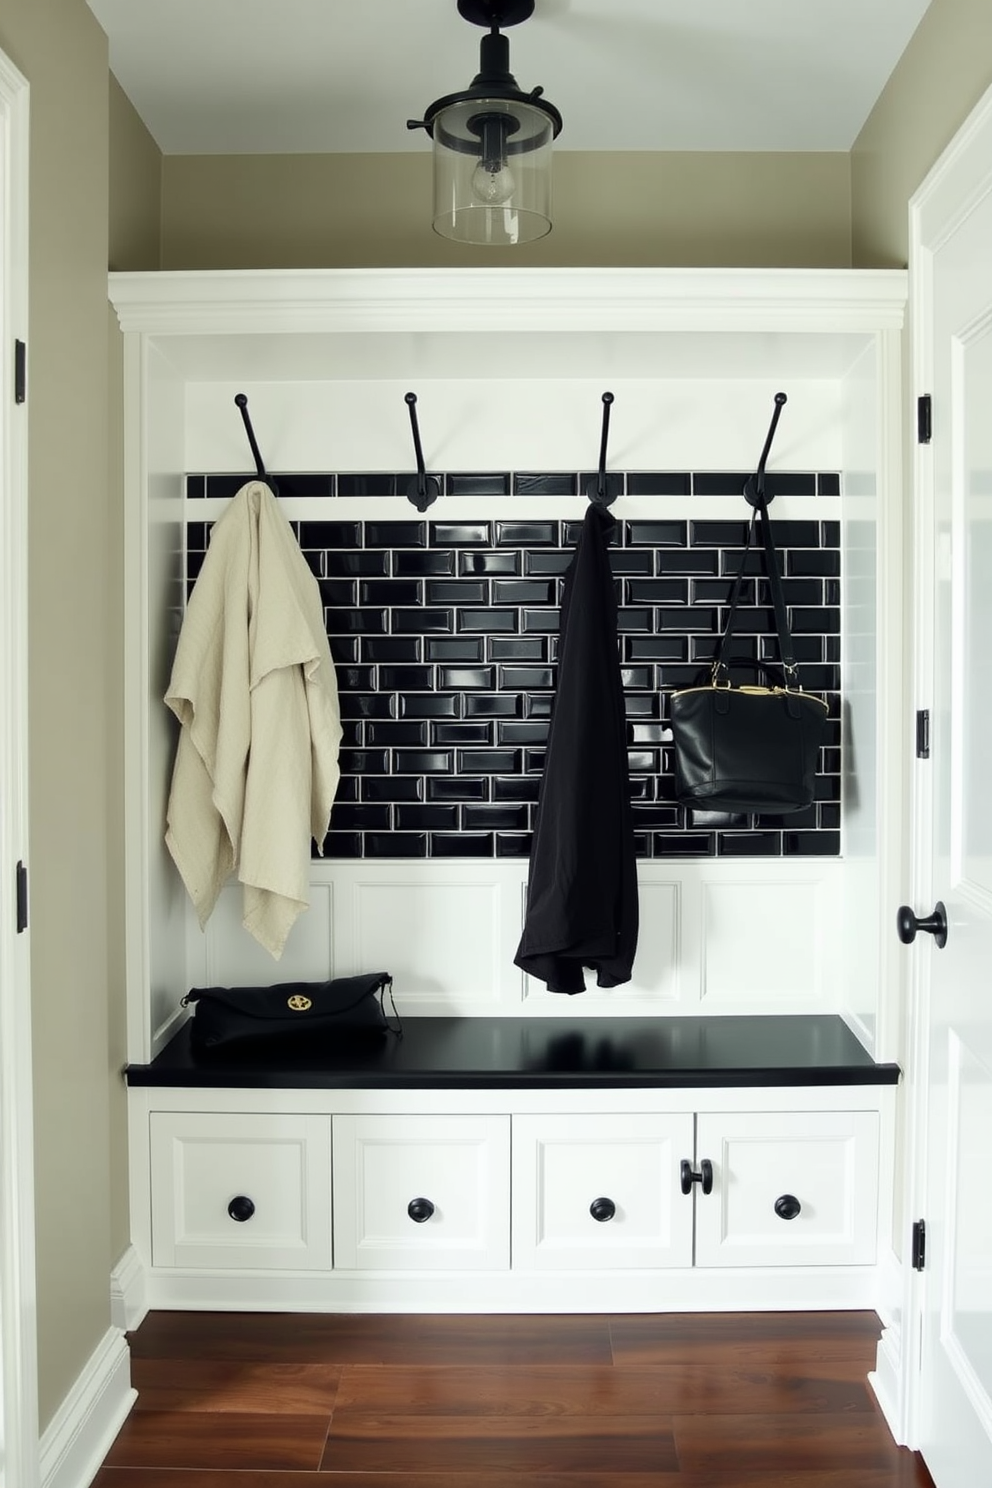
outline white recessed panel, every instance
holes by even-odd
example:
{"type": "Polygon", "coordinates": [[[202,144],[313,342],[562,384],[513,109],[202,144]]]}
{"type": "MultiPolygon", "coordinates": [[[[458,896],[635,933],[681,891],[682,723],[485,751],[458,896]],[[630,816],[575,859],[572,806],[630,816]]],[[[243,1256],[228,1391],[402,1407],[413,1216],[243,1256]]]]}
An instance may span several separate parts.
{"type": "MultiPolygon", "coordinates": [[[[586,991],[583,997],[583,1007],[598,1004],[616,1005],[629,1002],[676,1003],[680,996],[680,963],[682,886],[678,882],[646,883],[642,881],[638,889],[639,915],[637,947],[630,981],[613,988],[598,988],[594,971],[585,970],[586,991]]],[[[524,976],[524,998],[529,1002],[545,1001],[558,1007],[562,1000],[560,994],[549,992],[545,984],[535,978],[524,976]]]]}
{"type": "Polygon", "coordinates": [[[310,908],[300,915],[291,930],[281,959],[275,960],[242,925],[242,887],[233,881],[222,892],[204,933],[204,977],[206,985],[225,985],[258,986],[290,981],[328,979],[335,973],[331,930],[332,922],[333,888],[331,884],[310,885],[310,908]]]}
{"type": "Polygon", "coordinates": [[[405,881],[359,882],[354,886],[355,965],[388,969],[394,979],[397,998],[405,1006],[448,999],[479,1003],[499,1000],[499,931],[500,885],[492,882],[473,883],[433,878],[423,883],[405,881]]]}
{"type": "Polygon", "coordinates": [[[755,876],[745,882],[707,883],[702,886],[702,996],[705,1001],[732,1004],[763,1002],[767,1000],[811,1001],[822,994],[822,964],[819,940],[819,896],[823,886],[817,882],[763,881],[755,876]]]}
{"type": "Polygon", "coordinates": [[[992,1130],[992,1070],[952,1032],[949,1041],[949,1092],[951,1125],[945,1222],[950,1262],[943,1322],[945,1347],[964,1387],[983,1420],[992,1426],[992,1194],[975,1167],[981,1135],[992,1130]]]}

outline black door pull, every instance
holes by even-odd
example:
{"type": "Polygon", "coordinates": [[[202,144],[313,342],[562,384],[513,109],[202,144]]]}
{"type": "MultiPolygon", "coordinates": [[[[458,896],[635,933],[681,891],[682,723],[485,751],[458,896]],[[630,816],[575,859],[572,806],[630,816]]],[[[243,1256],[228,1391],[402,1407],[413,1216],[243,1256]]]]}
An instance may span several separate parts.
{"type": "Polygon", "coordinates": [[[945,905],[939,901],[930,915],[922,918],[917,917],[911,908],[906,905],[900,906],[897,912],[897,933],[903,944],[912,944],[918,932],[923,931],[933,935],[938,948],[943,948],[946,944],[948,931],[945,905]]]}

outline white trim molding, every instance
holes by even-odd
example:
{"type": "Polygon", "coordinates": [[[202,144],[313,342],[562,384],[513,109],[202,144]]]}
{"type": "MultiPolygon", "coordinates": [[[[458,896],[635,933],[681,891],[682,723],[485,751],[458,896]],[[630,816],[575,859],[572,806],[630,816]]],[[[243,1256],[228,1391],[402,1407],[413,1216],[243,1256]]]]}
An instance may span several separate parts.
{"type": "Polygon", "coordinates": [[[111,1326],[86,1364],[41,1439],[40,1448],[42,1488],[85,1488],[93,1480],[137,1397],[130,1383],[130,1355],[124,1335],[119,1328],[111,1326]]]}
{"type": "Polygon", "coordinates": [[[112,1270],[110,1290],[112,1324],[124,1333],[137,1330],[148,1311],[145,1270],[138,1252],[133,1245],[128,1247],[112,1270]]]}

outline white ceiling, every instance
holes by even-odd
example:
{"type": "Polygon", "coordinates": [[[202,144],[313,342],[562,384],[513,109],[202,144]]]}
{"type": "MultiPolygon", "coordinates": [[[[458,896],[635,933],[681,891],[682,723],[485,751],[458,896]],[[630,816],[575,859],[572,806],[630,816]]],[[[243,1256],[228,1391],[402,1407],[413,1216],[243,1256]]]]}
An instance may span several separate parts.
{"type": "MultiPolygon", "coordinates": [[[[565,118],[558,148],[575,150],[848,151],[927,7],[929,0],[537,0],[534,17],[509,31],[512,70],[525,92],[540,84],[565,118]]],[[[466,88],[477,70],[481,30],[460,18],[454,0],[87,0],[109,37],[111,68],[164,154],[353,152],[427,149],[425,133],[405,129],[435,98],[466,88]]]]}

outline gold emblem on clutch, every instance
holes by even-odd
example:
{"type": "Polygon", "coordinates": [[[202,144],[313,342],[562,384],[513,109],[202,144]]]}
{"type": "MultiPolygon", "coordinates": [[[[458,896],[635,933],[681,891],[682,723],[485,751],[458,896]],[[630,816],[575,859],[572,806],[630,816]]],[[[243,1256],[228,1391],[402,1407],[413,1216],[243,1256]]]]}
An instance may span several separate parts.
{"type": "Polygon", "coordinates": [[[307,1011],[312,1005],[312,1000],[305,996],[297,994],[289,997],[287,1004],[290,1009],[296,1011],[307,1011]]]}

